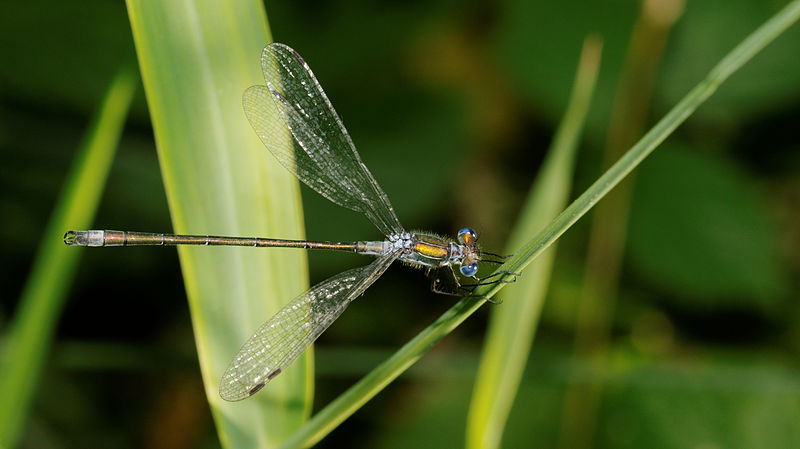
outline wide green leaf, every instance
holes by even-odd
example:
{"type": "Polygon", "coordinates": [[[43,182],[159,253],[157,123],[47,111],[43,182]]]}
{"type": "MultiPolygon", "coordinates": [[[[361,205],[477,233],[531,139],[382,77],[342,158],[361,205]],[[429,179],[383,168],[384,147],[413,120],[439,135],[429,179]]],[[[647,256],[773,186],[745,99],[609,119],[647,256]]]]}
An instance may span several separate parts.
{"type": "MultiPolygon", "coordinates": [[[[251,85],[264,83],[259,59],[262,48],[270,39],[262,3],[254,1],[224,3],[209,1],[184,2],[128,0],[128,10],[155,136],[163,179],[175,233],[276,237],[292,239],[303,238],[298,182],[267,152],[250,126],[242,110],[242,92],[251,85]]],[[[311,397],[311,357],[301,358],[259,394],[241,403],[225,403],[218,394],[220,377],[246,339],[283,304],[307,288],[306,259],[302,251],[273,249],[186,247],[178,250],[191,312],[199,360],[207,395],[223,447],[272,447],[303,422],[309,412],[311,397]]]]}

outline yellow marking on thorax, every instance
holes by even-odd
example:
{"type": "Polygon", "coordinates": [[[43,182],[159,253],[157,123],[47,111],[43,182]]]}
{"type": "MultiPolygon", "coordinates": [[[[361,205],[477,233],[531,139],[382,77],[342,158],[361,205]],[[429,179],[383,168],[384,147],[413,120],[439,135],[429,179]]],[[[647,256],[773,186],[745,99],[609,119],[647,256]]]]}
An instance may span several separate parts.
{"type": "Polygon", "coordinates": [[[447,256],[447,249],[442,247],[419,242],[415,245],[414,250],[418,253],[425,256],[436,258],[443,258],[447,256]]]}

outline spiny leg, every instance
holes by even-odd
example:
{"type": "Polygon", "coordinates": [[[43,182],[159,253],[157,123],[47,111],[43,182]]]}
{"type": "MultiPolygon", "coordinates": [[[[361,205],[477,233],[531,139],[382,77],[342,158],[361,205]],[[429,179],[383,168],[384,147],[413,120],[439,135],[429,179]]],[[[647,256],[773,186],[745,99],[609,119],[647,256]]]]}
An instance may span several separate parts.
{"type": "Polygon", "coordinates": [[[499,284],[500,283],[511,283],[516,282],[516,277],[521,274],[503,270],[501,270],[485,277],[479,278],[475,275],[470,277],[477,282],[470,284],[463,284],[459,287],[466,293],[466,296],[480,297],[493,304],[500,304],[500,301],[495,301],[483,295],[473,295],[474,290],[479,286],[499,284]],[[488,280],[502,275],[511,275],[515,278],[509,280],[503,279],[488,280]]]}
{"type": "Polygon", "coordinates": [[[431,280],[431,291],[438,294],[461,297],[464,294],[460,293],[461,285],[456,275],[451,266],[437,268],[436,270],[428,268],[425,273],[431,280]]]}
{"type": "Polygon", "coordinates": [[[500,283],[512,283],[516,282],[517,276],[520,276],[520,274],[504,270],[502,270],[482,278],[475,276],[470,277],[477,282],[470,284],[464,284],[463,287],[475,287],[485,285],[492,285],[500,283]],[[510,275],[515,277],[512,279],[499,279],[488,281],[489,279],[497,277],[502,275],[510,275]]]}
{"type": "Polygon", "coordinates": [[[483,299],[490,303],[495,305],[499,305],[502,301],[496,301],[492,299],[485,295],[477,295],[473,293],[478,284],[470,284],[466,285],[462,285],[458,288],[464,292],[461,296],[467,298],[471,298],[469,297],[483,299]]]}
{"type": "Polygon", "coordinates": [[[521,276],[521,273],[512,272],[507,270],[499,270],[487,276],[482,278],[478,278],[474,276],[472,277],[479,281],[484,281],[491,278],[503,275],[509,275],[514,276],[514,279],[509,281],[495,281],[498,282],[508,283],[516,281],[516,277],[521,276]]]}
{"type": "MultiPolygon", "coordinates": [[[[494,253],[483,251],[481,253],[482,256],[488,256],[493,257],[500,260],[505,261],[515,255],[516,254],[505,255],[501,255],[494,253]]],[[[482,260],[484,260],[483,257],[482,260]]]]}

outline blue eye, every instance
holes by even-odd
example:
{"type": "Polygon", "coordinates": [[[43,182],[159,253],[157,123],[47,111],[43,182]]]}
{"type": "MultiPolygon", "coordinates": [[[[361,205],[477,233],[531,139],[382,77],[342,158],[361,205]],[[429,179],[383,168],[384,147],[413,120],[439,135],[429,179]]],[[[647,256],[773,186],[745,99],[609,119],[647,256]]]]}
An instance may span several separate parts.
{"type": "Polygon", "coordinates": [[[460,272],[465,276],[470,277],[475,275],[478,271],[478,264],[476,263],[469,263],[471,264],[462,265],[460,268],[460,272]]]}
{"type": "Polygon", "coordinates": [[[470,245],[476,242],[477,238],[477,234],[476,231],[469,227],[465,227],[458,231],[458,239],[461,244],[470,245]]]}

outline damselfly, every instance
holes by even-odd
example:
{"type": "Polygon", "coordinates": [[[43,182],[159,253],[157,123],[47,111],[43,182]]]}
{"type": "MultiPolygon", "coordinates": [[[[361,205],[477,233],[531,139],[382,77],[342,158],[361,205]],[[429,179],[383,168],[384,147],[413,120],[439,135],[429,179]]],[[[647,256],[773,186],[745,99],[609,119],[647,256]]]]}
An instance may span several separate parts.
{"type": "Polygon", "coordinates": [[[479,260],[502,263],[502,256],[479,251],[476,232],[470,228],[460,229],[456,242],[429,234],[407,232],[400,223],[387,197],[361,159],[343,124],[309,67],[296,51],[283,44],[273,43],[263,49],[261,62],[266,84],[249,87],[243,95],[243,107],[249,121],[263,143],[284,167],[312,189],[336,204],[363,214],[387,237],[385,241],[333,242],[285,240],[278,239],[162,234],[104,230],[68,231],[63,239],[70,246],[210,245],[303,248],[347,251],[378,257],[371,264],[343,272],[320,283],[291,301],[260,327],[242,347],[222,376],[219,393],[224,400],[237,401],[255,394],[306,350],[355,298],[360,296],[396,259],[423,269],[433,278],[432,287],[435,292],[462,296],[471,294],[478,285],[505,281],[501,275],[508,274],[513,279],[516,273],[500,272],[485,278],[477,278],[479,260]],[[279,130],[270,118],[277,115],[284,119],[279,130]],[[471,279],[470,284],[461,284],[455,269],[464,277],[471,279]],[[294,140],[282,138],[287,128],[294,140]]]}

